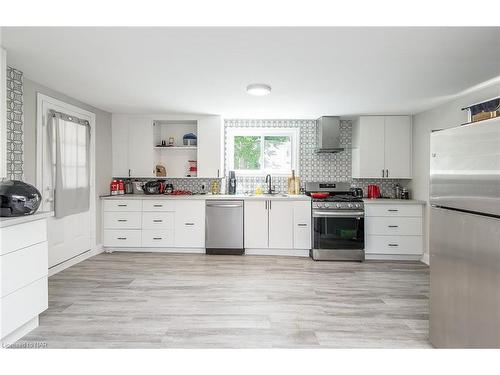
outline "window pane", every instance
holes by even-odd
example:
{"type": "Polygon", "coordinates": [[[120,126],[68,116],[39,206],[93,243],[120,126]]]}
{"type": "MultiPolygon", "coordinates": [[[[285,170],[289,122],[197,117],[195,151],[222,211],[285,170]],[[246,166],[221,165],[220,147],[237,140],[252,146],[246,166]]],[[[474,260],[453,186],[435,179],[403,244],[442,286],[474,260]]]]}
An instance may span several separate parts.
{"type": "Polygon", "coordinates": [[[267,170],[290,171],[292,168],[291,139],[290,136],[264,136],[264,169],[267,170]]]}
{"type": "Polygon", "coordinates": [[[234,168],[237,170],[259,170],[261,166],[260,165],[261,142],[259,136],[234,136],[234,168]]]}

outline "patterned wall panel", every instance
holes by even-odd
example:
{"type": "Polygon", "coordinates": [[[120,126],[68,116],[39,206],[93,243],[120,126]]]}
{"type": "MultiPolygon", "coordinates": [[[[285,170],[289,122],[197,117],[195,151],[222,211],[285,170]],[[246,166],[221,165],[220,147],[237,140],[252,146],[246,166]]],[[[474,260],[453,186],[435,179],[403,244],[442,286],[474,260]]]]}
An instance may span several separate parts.
{"type": "Polygon", "coordinates": [[[23,72],[10,67],[7,67],[7,143],[7,179],[23,180],[23,143],[24,139],[23,134],[23,124],[24,120],[23,107],[23,72]]]}

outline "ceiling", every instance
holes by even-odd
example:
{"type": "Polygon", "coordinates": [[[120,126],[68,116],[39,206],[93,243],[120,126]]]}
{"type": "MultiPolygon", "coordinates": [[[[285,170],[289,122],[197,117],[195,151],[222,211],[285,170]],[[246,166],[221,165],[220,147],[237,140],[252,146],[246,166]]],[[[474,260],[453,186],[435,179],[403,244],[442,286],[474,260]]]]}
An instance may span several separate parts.
{"type": "Polygon", "coordinates": [[[221,114],[227,118],[315,118],[321,115],[390,114],[416,113],[439,104],[451,95],[500,75],[500,28],[208,28],[34,28],[16,27],[2,29],[3,46],[7,49],[9,65],[21,70],[30,79],[101,109],[115,113],[176,113],[221,114]],[[253,98],[244,91],[250,83],[266,83],[272,86],[271,96],[253,98]]]}

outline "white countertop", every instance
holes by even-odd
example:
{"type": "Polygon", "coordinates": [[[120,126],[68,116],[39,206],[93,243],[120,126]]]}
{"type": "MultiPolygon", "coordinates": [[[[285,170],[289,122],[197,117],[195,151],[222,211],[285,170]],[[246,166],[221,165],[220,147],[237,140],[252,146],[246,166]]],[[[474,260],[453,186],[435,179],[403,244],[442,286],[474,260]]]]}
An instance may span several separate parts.
{"type": "Polygon", "coordinates": [[[366,204],[394,204],[403,205],[407,204],[414,205],[425,205],[426,203],[425,201],[419,200],[411,200],[413,199],[408,200],[396,199],[380,198],[374,199],[364,198],[363,201],[366,204]]]}
{"type": "Polygon", "coordinates": [[[160,199],[173,200],[276,200],[299,201],[307,201],[311,199],[309,196],[303,195],[285,195],[287,196],[279,195],[246,195],[242,194],[232,195],[213,195],[209,194],[201,195],[203,194],[187,195],[165,195],[127,194],[125,195],[101,196],[101,199],[121,200],[124,199],[152,199],[156,200],[160,199]]]}
{"type": "Polygon", "coordinates": [[[12,217],[0,217],[0,228],[21,224],[29,222],[48,218],[49,217],[53,216],[53,212],[45,212],[39,211],[32,215],[31,215],[12,217]]]}

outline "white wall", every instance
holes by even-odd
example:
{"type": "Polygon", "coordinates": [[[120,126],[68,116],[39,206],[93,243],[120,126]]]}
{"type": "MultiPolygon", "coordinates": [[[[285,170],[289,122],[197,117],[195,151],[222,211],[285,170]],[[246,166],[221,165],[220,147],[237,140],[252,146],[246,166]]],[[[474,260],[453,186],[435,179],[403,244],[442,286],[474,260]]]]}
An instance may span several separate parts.
{"type": "Polygon", "coordinates": [[[465,106],[488,99],[500,96],[500,79],[492,80],[488,85],[480,86],[483,88],[472,89],[449,102],[427,111],[417,114],[413,116],[413,179],[410,185],[414,199],[424,200],[428,203],[424,211],[425,217],[424,240],[424,255],[422,260],[428,264],[429,260],[429,189],[430,155],[430,134],[432,130],[442,129],[457,126],[467,121],[466,112],[460,110],[465,106]]]}

